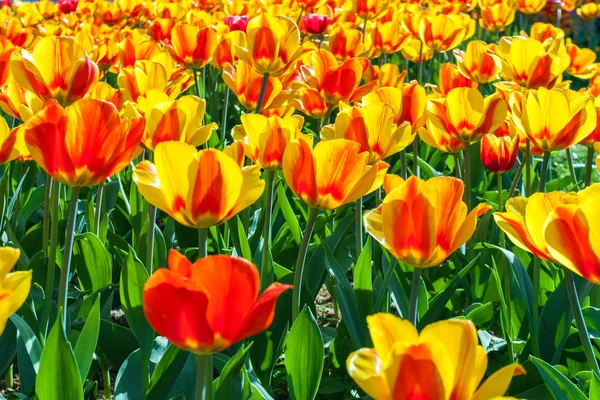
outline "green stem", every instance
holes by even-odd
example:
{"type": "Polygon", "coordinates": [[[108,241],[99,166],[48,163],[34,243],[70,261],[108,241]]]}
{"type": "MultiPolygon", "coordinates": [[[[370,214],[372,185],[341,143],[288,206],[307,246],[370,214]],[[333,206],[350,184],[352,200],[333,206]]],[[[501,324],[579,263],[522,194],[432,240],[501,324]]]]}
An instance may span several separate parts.
{"type": "Polygon", "coordinates": [[[304,266],[309,245],[313,230],[318,214],[318,209],[309,206],[307,224],[304,233],[296,264],[294,275],[294,282],[292,298],[292,322],[296,319],[299,314],[300,309],[301,293],[304,266]]]}
{"type": "Polygon", "coordinates": [[[265,210],[265,219],[263,237],[263,242],[261,266],[260,276],[261,292],[271,284],[273,279],[272,274],[269,274],[268,264],[269,262],[269,250],[271,243],[271,225],[272,211],[274,192],[275,171],[267,171],[267,184],[265,210]]]}
{"type": "Polygon", "coordinates": [[[422,74],[423,70],[422,66],[423,62],[422,61],[423,53],[423,49],[424,45],[422,40],[420,40],[420,46],[419,57],[418,64],[419,62],[418,69],[418,81],[419,85],[423,85],[423,78],[422,74]]]}
{"type": "Polygon", "coordinates": [[[540,175],[539,185],[538,188],[538,192],[545,192],[545,188],[547,173],[551,153],[549,151],[545,151],[543,157],[542,165],[540,175]]]}
{"type": "Polygon", "coordinates": [[[65,245],[62,259],[59,292],[59,308],[62,308],[62,322],[66,324],[68,312],[67,308],[68,278],[69,280],[71,262],[73,245],[75,233],[75,225],[77,213],[77,209],[78,197],[80,189],[79,187],[72,187],[67,221],[65,245]]]}
{"type": "Polygon", "coordinates": [[[575,190],[579,190],[579,187],[578,182],[574,168],[572,154],[569,148],[568,148],[564,150],[566,151],[566,153],[571,181],[572,185],[577,189],[575,190]]]}
{"type": "Polygon", "coordinates": [[[401,172],[401,176],[405,181],[407,178],[407,166],[406,151],[404,150],[403,149],[400,153],[401,172]]]}
{"type": "Polygon", "coordinates": [[[463,180],[462,179],[462,174],[460,166],[460,161],[459,154],[457,153],[453,153],[454,160],[455,164],[455,172],[456,178],[463,180]]]}
{"type": "Polygon", "coordinates": [[[363,23],[362,30],[362,43],[365,43],[366,30],[367,24],[367,20],[365,19],[363,23]]]}
{"type": "Polygon", "coordinates": [[[197,97],[202,98],[204,98],[201,96],[200,83],[198,77],[198,69],[194,68],[193,70],[192,68],[193,75],[194,77],[195,89],[197,97]]]}
{"type": "Polygon", "coordinates": [[[207,257],[208,253],[207,244],[207,233],[208,229],[206,228],[198,228],[198,259],[202,258],[207,257]]]}
{"type": "MultiPolygon", "coordinates": [[[[505,333],[510,362],[514,362],[514,355],[512,335],[511,305],[510,284],[510,271],[506,261],[503,257],[500,261],[502,269],[502,279],[503,291],[506,307],[506,319],[507,325],[505,328],[505,333]]],[[[503,208],[502,189],[502,174],[497,174],[498,204],[498,211],[502,212],[503,208]]],[[[505,238],[504,231],[500,230],[499,247],[504,248],[505,246],[505,238]]]]}
{"type": "Polygon", "coordinates": [[[297,25],[299,26],[302,16],[304,12],[305,8],[306,7],[302,6],[300,13],[296,22],[296,26],[297,25]]]}
{"type": "Polygon", "coordinates": [[[582,313],[581,306],[576,289],[573,272],[566,270],[565,271],[566,286],[570,304],[572,309],[586,358],[590,368],[597,374],[600,375],[600,370],[598,364],[590,338],[590,336],[582,313]]]}
{"type": "Polygon", "coordinates": [[[522,174],[522,172],[526,162],[525,157],[520,164],[513,180],[510,187],[507,198],[512,198],[517,186],[517,184],[522,174]]]}
{"type": "Polygon", "coordinates": [[[409,308],[408,320],[416,327],[417,319],[418,299],[419,289],[422,271],[422,269],[418,268],[414,268],[411,285],[410,303],[409,308]]]}
{"type": "Polygon", "coordinates": [[[418,156],[419,148],[419,137],[415,136],[413,143],[413,175],[417,177],[419,176],[418,156]]]}
{"type": "Polygon", "coordinates": [[[96,201],[96,213],[95,218],[94,233],[98,236],[99,236],[101,220],[102,220],[102,208],[103,196],[104,182],[101,182],[98,186],[97,190],[96,201]]]}
{"type": "Polygon", "coordinates": [[[112,394],[111,381],[110,374],[109,363],[106,357],[102,352],[97,349],[97,353],[99,357],[100,362],[101,372],[104,388],[103,394],[103,398],[108,400],[112,398],[112,394]]]}
{"type": "Polygon", "coordinates": [[[196,383],[195,400],[211,400],[213,397],[213,377],[212,354],[205,355],[197,355],[196,360],[197,360],[196,371],[196,383]]]}
{"type": "Polygon", "coordinates": [[[52,184],[52,180],[51,176],[47,174],[45,181],[45,189],[43,211],[43,220],[42,225],[43,233],[42,231],[43,236],[42,240],[43,244],[42,250],[48,255],[49,235],[49,230],[50,198],[51,188],[52,184]]]}
{"type": "Polygon", "coordinates": [[[533,325],[531,334],[532,340],[532,344],[533,352],[534,356],[538,357],[540,356],[539,337],[539,306],[540,282],[540,275],[541,263],[539,257],[534,257],[533,264],[533,275],[532,284],[533,288],[532,299],[532,312],[533,316],[532,323],[533,325]]]}
{"type": "Polygon", "coordinates": [[[264,98],[268,82],[269,77],[269,73],[265,73],[263,76],[260,91],[256,109],[255,113],[257,114],[261,114],[264,98]]]}
{"type": "Polygon", "coordinates": [[[5,373],[5,387],[8,389],[14,389],[14,368],[12,362],[5,373]]]}
{"type": "Polygon", "coordinates": [[[355,216],[355,223],[356,245],[356,259],[358,259],[362,250],[363,244],[363,237],[362,233],[363,229],[362,216],[363,201],[362,197],[356,201],[355,216]]]}
{"type": "Polygon", "coordinates": [[[149,203],[148,216],[147,244],[146,251],[146,268],[149,275],[153,274],[153,265],[154,245],[155,223],[157,210],[155,206],[149,203]]]}
{"type": "Polygon", "coordinates": [[[467,209],[470,210],[471,208],[471,184],[470,180],[471,176],[470,166],[471,158],[471,144],[466,141],[464,152],[464,183],[465,187],[464,192],[464,201],[467,206],[467,209]]]}
{"type": "MultiPolygon", "coordinates": [[[[397,259],[393,258],[391,261],[390,265],[388,265],[387,270],[383,271],[384,275],[383,274],[383,279],[381,287],[382,289],[380,293],[377,296],[375,303],[375,309],[374,307],[375,312],[380,312],[388,289],[389,283],[394,273],[397,263],[397,259]]],[[[382,268],[383,270],[383,265],[382,268]]]]}
{"type": "Polygon", "coordinates": [[[45,338],[48,331],[49,317],[52,301],[52,295],[54,287],[55,272],[56,266],[56,254],[58,238],[59,218],[58,212],[59,204],[60,183],[53,180],[51,193],[49,211],[51,219],[50,234],[50,245],[48,253],[48,262],[45,291],[45,295],[43,307],[41,328],[45,338]]]}
{"type": "Polygon", "coordinates": [[[594,151],[593,147],[588,147],[587,156],[586,162],[585,177],[584,183],[586,187],[590,186],[591,182],[593,164],[594,162],[594,151]]]}
{"type": "Polygon", "coordinates": [[[222,130],[222,134],[221,143],[222,143],[224,147],[227,143],[226,144],[227,136],[227,120],[228,106],[229,100],[230,90],[228,86],[225,86],[224,102],[223,106],[222,125],[221,123],[222,130]]]}
{"type": "Polygon", "coordinates": [[[525,179],[524,188],[525,196],[529,196],[530,192],[531,178],[531,168],[532,161],[531,146],[530,139],[526,139],[526,150],[524,160],[523,162],[526,163],[525,174],[525,179]]]}

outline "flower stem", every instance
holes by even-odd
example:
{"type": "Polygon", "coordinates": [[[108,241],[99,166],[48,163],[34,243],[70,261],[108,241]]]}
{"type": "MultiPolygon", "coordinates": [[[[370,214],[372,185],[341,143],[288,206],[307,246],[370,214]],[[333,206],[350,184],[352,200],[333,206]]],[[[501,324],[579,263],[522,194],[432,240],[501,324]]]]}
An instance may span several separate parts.
{"type": "Polygon", "coordinates": [[[579,187],[578,182],[574,168],[572,154],[569,148],[565,149],[568,163],[569,171],[571,179],[572,184],[574,185],[577,190],[579,190],[579,187]]]}
{"type": "Polygon", "coordinates": [[[573,272],[565,269],[565,275],[567,291],[570,303],[583,347],[586,358],[590,368],[597,374],[600,375],[600,371],[593,347],[590,340],[590,336],[581,310],[581,306],[576,289],[573,272]]]}
{"type": "Polygon", "coordinates": [[[526,162],[525,157],[520,164],[510,187],[507,198],[511,198],[513,195],[516,189],[517,184],[522,174],[522,172],[526,162]]]}
{"type": "Polygon", "coordinates": [[[103,196],[104,182],[101,182],[98,186],[97,190],[96,199],[96,213],[95,218],[94,233],[98,236],[99,236],[101,220],[102,220],[102,208],[103,196]]]}
{"type": "Polygon", "coordinates": [[[41,330],[45,337],[47,332],[52,301],[52,295],[54,287],[55,272],[56,266],[56,251],[58,238],[59,218],[58,211],[59,203],[60,183],[57,181],[52,181],[52,190],[51,190],[49,211],[51,219],[50,234],[50,246],[48,252],[48,263],[46,280],[44,304],[43,306],[41,330]]]}
{"type": "Polygon", "coordinates": [[[146,251],[146,268],[149,275],[151,275],[153,271],[153,266],[154,244],[154,237],[156,214],[157,210],[155,206],[149,203],[148,216],[147,244],[146,251]]]}
{"type": "Polygon", "coordinates": [[[202,258],[207,257],[208,252],[207,251],[207,228],[198,228],[198,259],[202,258]]]}
{"type": "MultiPolygon", "coordinates": [[[[499,262],[502,268],[502,284],[503,288],[502,290],[504,295],[506,307],[506,316],[507,326],[505,327],[505,331],[510,362],[514,362],[514,355],[512,335],[512,321],[510,285],[510,271],[506,261],[503,257],[499,262]]],[[[502,174],[497,174],[498,200],[498,212],[503,212],[502,185],[502,174]]],[[[505,236],[504,231],[500,229],[499,246],[503,249],[505,246],[505,236]]]]}
{"type": "Polygon", "coordinates": [[[71,187],[71,196],[67,221],[65,245],[62,260],[59,293],[59,308],[62,308],[63,313],[62,318],[63,323],[66,324],[67,316],[68,312],[67,305],[68,279],[69,279],[71,262],[73,245],[75,233],[75,225],[77,213],[77,209],[78,197],[80,189],[79,187],[71,187]]]}
{"type": "Polygon", "coordinates": [[[532,330],[531,334],[532,340],[532,347],[534,356],[538,357],[540,356],[539,337],[539,303],[540,281],[540,275],[541,263],[539,257],[534,257],[533,264],[533,273],[532,284],[533,288],[532,299],[532,330]]]}
{"type": "Polygon", "coordinates": [[[261,288],[261,292],[272,283],[273,278],[272,275],[268,276],[269,249],[271,244],[271,223],[274,189],[275,171],[267,171],[267,184],[265,210],[265,218],[263,238],[262,256],[260,276],[261,288]]]}
{"type": "Polygon", "coordinates": [[[356,246],[356,259],[358,259],[362,250],[363,244],[363,240],[362,229],[363,231],[362,216],[363,201],[362,197],[360,199],[356,200],[355,221],[356,246]]]}
{"type": "Polygon", "coordinates": [[[531,176],[531,165],[532,161],[531,150],[531,144],[529,139],[526,139],[526,150],[524,160],[523,162],[526,163],[525,174],[524,190],[525,196],[529,196],[530,192],[531,176]]]}
{"type": "Polygon", "coordinates": [[[200,89],[200,85],[198,77],[198,69],[194,68],[192,70],[194,78],[195,85],[195,89],[197,97],[202,98],[200,89]]]}
{"type": "Polygon", "coordinates": [[[401,172],[401,176],[405,181],[407,178],[407,166],[406,151],[404,150],[403,149],[400,153],[401,172]]]}
{"type": "Polygon", "coordinates": [[[418,136],[415,136],[413,143],[413,176],[414,176],[418,177],[419,175],[418,156],[419,148],[419,140],[418,136]]]}
{"type": "Polygon", "coordinates": [[[53,181],[50,175],[46,175],[45,184],[44,204],[43,206],[42,239],[43,245],[42,250],[48,255],[49,235],[49,225],[50,221],[49,217],[50,211],[50,199],[51,189],[53,181]]]}
{"type": "Polygon", "coordinates": [[[455,164],[454,169],[456,178],[463,180],[462,179],[462,172],[460,166],[460,160],[459,153],[454,153],[453,156],[455,164]]]}
{"type": "Polygon", "coordinates": [[[464,175],[463,177],[465,186],[464,193],[464,201],[467,206],[467,209],[470,210],[471,208],[471,194],[470,175],[471,147],[470,143],[466,142],[464,150],[464,175]]]}
{"type": "Polygon", "coordinates": [[[224,147],[227,143],[226,144],[227,136],[227,119],[228,107],[230,91],[229,87],[225,86],[224,102],[223,106],[222,125],[221,123],[222,131],[222,135],[221,142],[224,147]]]}
{"type": "Polygon", "coordinates": [[[257,114],[261,114],[264,98],[268,82],[269,74],[270,73],[265,73],[263,76],[260,91],[256,109],[255,113],[257,114]]]}
{"type": "Polygon", "coordinates": [[[196,376],[196,383],[195,400],[211,400],[213,396],[212,389],[213,381],[213,377],[212,354],[205,355],[197,355],[196,376]]]}
{"type": "Polygon", "coordinates": [[[307,224],[304,233],[296,264],[296,268],[294,274],[294,282],[292,298],[292,322],[296,319],[299,314],[300,306],[302,282],[303,280],[303,271],[307,253],[312,233],[318,214],[318,209],[309,206],[307,224]]]}
{"type": "Polygon", "coordinates": [[[584,181],[585,187],[590,186],[591,182],[593,164],[594,160],[594,150],[592,147],[588,147],[586,163],[585,175],[585,179],[584,181]]]}
{"type": "Polygon", "coordinates": [[[417,319],[418,298],[422,269],[418,268],[414,268],[411,285],[410,303],[409,308],[408,320],[416,327],[417,319]]]}
{"type": "Polygon", "coordinates": [[[549,167],[550,154],[552,154],[548,151],[545,151],[543,157],[542,165],[540,174],[540,178],[539,183],[538,192],[545,192],[545,187],[547,175],[548,165],[549,167]]]}

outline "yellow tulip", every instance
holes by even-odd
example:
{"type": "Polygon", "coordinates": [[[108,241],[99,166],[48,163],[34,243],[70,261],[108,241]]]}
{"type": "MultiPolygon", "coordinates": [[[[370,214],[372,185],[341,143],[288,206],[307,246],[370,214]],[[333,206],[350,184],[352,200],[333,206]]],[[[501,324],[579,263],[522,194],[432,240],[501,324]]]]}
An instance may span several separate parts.
{"type": "Polygon", "coordinates": [[[0,335],[2,335],[9,317],[19,309],[25,301],[30,292],[32,276],[32,271],[20,271],[9,273],[19,259],[20,251],[9,247],[0,248],[0,335]]]}
{"type": "Polygon", "coordinates": [[[497,66],[493,57],[488,52],[490,46],[484,42],[475,40],[468,43],[465,51],[455,49],[454,54],[457,61],[458,70],[466,77],[478,83],[484,84],[497,79],[500,70],[497,66]]]}

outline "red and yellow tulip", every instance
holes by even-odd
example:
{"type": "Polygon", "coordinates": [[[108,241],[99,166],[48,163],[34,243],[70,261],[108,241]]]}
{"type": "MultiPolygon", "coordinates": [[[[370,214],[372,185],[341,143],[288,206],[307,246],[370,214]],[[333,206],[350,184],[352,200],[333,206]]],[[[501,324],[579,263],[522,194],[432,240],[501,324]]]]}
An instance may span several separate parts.
{"type": "Polygon", "coordinates": [[[22,271],[10,272],[18,261],[20,256],[20,250],[8,247],[4,247],[0,249],[0,336],[2,335],[9,317],[19,310],[28,297],[31,288],[32,270],[22,271]]]}

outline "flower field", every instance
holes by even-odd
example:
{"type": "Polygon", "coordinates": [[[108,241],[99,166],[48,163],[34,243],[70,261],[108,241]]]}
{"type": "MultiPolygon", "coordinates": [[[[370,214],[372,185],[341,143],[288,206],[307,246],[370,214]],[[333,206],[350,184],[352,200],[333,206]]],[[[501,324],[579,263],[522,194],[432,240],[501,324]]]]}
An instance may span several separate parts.
{"type": "Polygon", "coordinates": [[[113,0],[69,0],[26,2],[0,1],[0,400],[186,400],[361,400],[600,400],[600,120],[599,3],[587,0],[113,0]]]}

